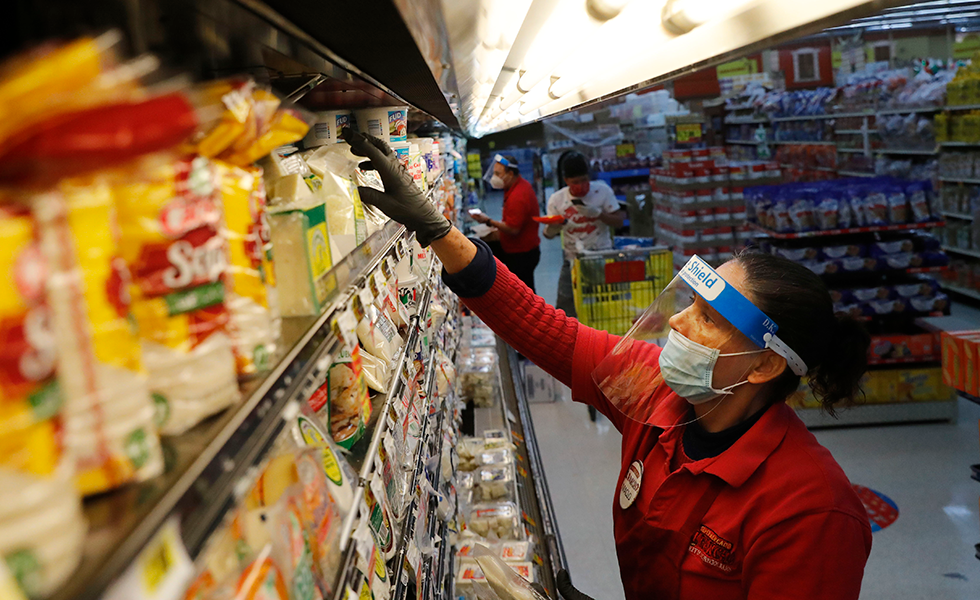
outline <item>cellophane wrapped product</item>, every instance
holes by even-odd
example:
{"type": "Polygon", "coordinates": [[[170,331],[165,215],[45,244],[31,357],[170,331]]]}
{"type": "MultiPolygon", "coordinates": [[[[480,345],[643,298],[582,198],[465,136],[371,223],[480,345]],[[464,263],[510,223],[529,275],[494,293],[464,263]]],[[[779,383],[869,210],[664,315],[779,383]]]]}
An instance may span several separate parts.
{"type": "Polygon", "coordinates": [[[271,359],[276,353],[281,323],[276,302],[275,289],[271,281],[271,271],[266,264],[266,249],[271,240],[266,212],[266,198],[261,170],[257,168],[239,168],[220,161],[214,161],[219,176],[225,228],[224,233],[229,249],[226,302],[230,317],[228,329],[233,345],[238,376],[249,376],[269,368],[271,359]]]}
{"type": "Polygon", "coordinates": [[[63,180],[54,190],[31,197],[31,206],[39,227],[42,253],[49,271],[48,294],[57,347],[61,387],[66,401],[66,444],[76,460],[76,483],[83,494],[99,493],[133,480],[144,480],[163,472],[163,458],[155,423],[155,411],[141,357],[139,339],[128,317],[130,300],[129,270],[120,255],[119,234],[111,185],[103,178],[98,176],[85,179],[63,180]]]}
{"type": "Polygon", "coordinates": [[[115,191],[121,237],[120,251],[131,272],[132,314],[137,324],[153,399],[161,406],[161,432],[177,435],[236,401],[239,395],[232,342],[227,332],[229,318],[225,290],[228,249],[224,237],[219,185],[213,162],[201,156],[158,155],[143,161],[115,191]]]}
{"type": "Polygon", "coordinates": [[[72,485],[73,465],[64,448],[62,398],[56,378],[56,350],[45,286],[47,280],[35,223],[28,210],[6,202],[0,205],[0,313],[0,335],[4,341],[0,358],[0,430],[4,431],[0,438],[0,558],[5,560],[21,590],[30,597],[40,597],[50,594],[67,579],[80,561],[86,529],[79,498],[72,485]]]}

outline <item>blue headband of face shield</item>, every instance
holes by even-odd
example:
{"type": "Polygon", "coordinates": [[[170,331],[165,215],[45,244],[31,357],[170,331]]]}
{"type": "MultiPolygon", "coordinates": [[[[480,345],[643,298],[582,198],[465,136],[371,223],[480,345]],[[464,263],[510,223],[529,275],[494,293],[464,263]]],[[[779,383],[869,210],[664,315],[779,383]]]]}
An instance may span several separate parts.
{"type": "Polygon", "coordinates": [[[516,165],[512,165],[508,160],[501,155],[498,154],[494,156],[493,162],[498,163],[506,167],[516,167],[516,165]]]}
{"type": "Polygon", "coordinates": [[[786,359],[789,367],[797,376],[806,375],[807,367],[798,354],[781,341],[776,334],[778,325],[725,280],[709,265],[695,254],[678,274],[695,292],[728,321],[760,348],[770,349],[786,359]]]}

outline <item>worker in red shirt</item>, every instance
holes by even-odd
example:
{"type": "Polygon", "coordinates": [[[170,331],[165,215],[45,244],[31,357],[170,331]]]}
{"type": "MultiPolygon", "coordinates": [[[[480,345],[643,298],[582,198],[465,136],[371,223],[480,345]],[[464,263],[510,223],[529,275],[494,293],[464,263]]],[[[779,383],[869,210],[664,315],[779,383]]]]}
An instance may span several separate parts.
{"type": "Polygon", "coordinates": [[[540,260],[540,238],[538,232],[538,223],[532,219],[541,215],[538,200],[531,184],[520,175],[516,159],[511,156],[497,155],[493,158],[489,181],[493,189],[504,189],[504,201],[501,221],[497,221],[482,213],[470,215],[475,221],[489,225],[498,229],[503,253],[499,258],[516,276],[534,291],[534,272],[540,260]]]}
{"type": "MultiPolygon", "coordinates": [[[[545,303],[492,256],[485,244],[467,239],[446,220],[399,170],[397,161],[384,144],[357,134],[348,137],[356,154],[369,157],[384,181],[386,192],[365,190],[363,198],[406,226],[444,262],[443,280],[504,340],[570,388],[574,399],[597,407],[623,434],[621,467],[613,507],[614,532],[625,595],[629,599],[857,600],[871,544],[871,530],[867,513],[840,467],[785,403],[805,374],[815,395],[828,410],[853,398],[866,367],[869,338],[856,320],[836,317],[828,292],[819,278],[801,265],[768,254],[742,254],[715,270],[695,256],[642,316],[629,336],[622,338],[587,327],[545,303]]],[[[558,588],[567,600],[589,598],[573,587],[566,572],[559,573],[558,588]]]]}

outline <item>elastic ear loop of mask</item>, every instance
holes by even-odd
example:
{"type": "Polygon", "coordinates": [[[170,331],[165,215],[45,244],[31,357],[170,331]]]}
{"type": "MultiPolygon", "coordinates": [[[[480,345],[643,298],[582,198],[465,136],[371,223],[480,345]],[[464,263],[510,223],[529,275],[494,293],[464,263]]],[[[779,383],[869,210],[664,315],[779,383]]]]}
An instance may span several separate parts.
{"type": "MultiPolygon", "coordinates": [[[[723,402],[726,397],[733,395],[732,391],[720,395],[715,401],[715,405],[709,410],[699,417],[683,423],[679,423],[664,427],[652,425],[665,431],[668,429],[685,426],[696,422],[706,417],[719,407],[723,402]]],[[[750,351],[738,353],[729,353],[724,356],[731,356],[744,355],[764,352],[768,349],[763,349],[756,351],[750,351]]],[[[753,368],[749,366],[738,379],[743,377],[753,368]]],[[[666,381],[661,384],[666,386],[666,381]]],[[[734,385],[740,385],[740,383],[734,385]]]]}

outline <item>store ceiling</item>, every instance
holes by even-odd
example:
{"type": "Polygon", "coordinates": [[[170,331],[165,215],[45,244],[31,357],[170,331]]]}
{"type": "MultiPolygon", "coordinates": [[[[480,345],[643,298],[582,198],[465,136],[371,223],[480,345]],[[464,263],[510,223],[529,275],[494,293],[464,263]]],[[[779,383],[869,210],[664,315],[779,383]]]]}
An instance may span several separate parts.
{"type": "MultiPolygon", "coordinates": [[[[910,3],[896,0],[599,0],[442,0],[459,93],[459,118],[464,128],[474,137],[514,127],[656,83],[783,42],[889,9],[910,3]]],[[[956,0],[920,4],[956,4],[956,0]]]]}

